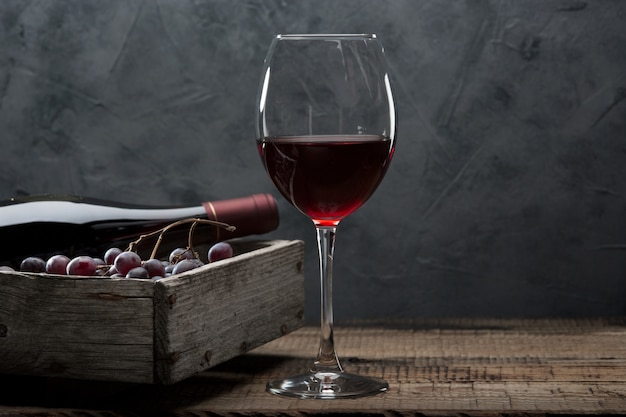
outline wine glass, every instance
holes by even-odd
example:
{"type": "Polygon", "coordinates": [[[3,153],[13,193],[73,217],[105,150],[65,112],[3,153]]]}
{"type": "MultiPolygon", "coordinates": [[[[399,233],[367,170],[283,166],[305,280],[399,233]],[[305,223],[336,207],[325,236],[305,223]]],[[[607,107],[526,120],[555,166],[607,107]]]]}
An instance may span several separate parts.
{"type": "Polygon", "coordinates": [[[373,34],[302,34],[298,35],[278,35],[274,37],[265,60],[257,101],[257,146],[266,170],[277,189],[293,206],[313,221],[316,230],[320,268],[321,296],[321,330],[319,352],[310,371],[296,376],[269,381],[267,388],[269,392],[293,397],[326,399],[367,396],[386,391],[389,385],[383,380],[345,372],[335,351],[333,334],[332,271],[336,228],[342,220],[360,207],[373,193],[384,177],[394,153],[396,130],[396,115],[384,52],[379,39],[373,34]]]}

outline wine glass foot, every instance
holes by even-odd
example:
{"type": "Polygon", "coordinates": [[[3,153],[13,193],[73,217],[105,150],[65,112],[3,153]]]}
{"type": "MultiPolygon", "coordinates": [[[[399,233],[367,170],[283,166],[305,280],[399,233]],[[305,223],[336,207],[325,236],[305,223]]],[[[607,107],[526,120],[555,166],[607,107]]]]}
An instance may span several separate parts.
{"type": "Polygon", "coordinates": [[[277,379],[270,381],[267,385],[267,391],[274,394],[305,399],[331,399],[365,397],[388,391],[388,383],[381,379],[343,372],[313,372],[282,379],[277,379]]]}

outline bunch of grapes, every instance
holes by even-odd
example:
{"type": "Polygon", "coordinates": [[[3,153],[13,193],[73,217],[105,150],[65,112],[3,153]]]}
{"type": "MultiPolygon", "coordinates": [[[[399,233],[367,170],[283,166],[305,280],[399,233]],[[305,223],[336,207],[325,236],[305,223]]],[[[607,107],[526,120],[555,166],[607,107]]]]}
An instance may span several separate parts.
{"type": "MultiPolygon", "coordinates": [[[[135,278],[156,280],[200,267],[205,264],[193,247],[192,242],[193,231],[198,223],[210,223],[233,231],[234,227],[221,223],[203,219],[184,219],[171,224],[154,232],[141,236],[124,250],[114,247],[107,249],[101,258],[83,255],[70,258],[61,254],[54,255],[46,260],[33,256],[25,258],[20,265],[20,272],[28,272],[83,276],[97,276],[117,278],[135,278]],[[188,246],[177,248],[171,251],[167,260],[160,260],[155,257],[156,253],[166,231],[183,223],[191,223],[189,234],[188,246]],[[160,234],[149,259],[143,260],[134,249],[142,240],[156,234],[160,234]]],[[[233,247],[227,242],[218,242],[210,247],[207,254],[207,258],[209,263],[233,257],[233,247]]],[[[9,267],[0,267],[0,270],[13,270],[9,267]]]]}

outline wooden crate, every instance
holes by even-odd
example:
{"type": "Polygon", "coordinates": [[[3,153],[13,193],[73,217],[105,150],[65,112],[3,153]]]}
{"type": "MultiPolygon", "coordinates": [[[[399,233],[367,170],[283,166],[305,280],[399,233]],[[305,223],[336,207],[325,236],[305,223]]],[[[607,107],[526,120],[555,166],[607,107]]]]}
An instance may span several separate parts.
{"type": "Polygon", "coordinates": [[[303,257],[304,245],[302,241],[273,240],[269,241],[234,241],[235,257],[154,282],[149,280],[78,277],[0,271],[0,373],[139,383],[171,384],[232,358],[301,327],[303,323],[304,293],[303,257]]]}

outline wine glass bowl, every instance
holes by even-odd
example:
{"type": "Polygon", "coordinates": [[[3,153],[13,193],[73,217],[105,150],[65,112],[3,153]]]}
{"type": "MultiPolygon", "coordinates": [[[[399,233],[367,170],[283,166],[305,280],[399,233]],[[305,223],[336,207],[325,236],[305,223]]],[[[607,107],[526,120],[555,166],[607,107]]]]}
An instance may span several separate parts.
{"type": "Polygon", "coordinates": [[[268,382],[268,392],[302,398],[321,398],[325,399],[366,396],[386,391],[389,385],[381,379],[353,374],[344,371],[335,352],[333,333],[332,270],[336,228],[342,220],[363,205],[372,195],[384,177],[394,153],[396,130],[395,107],[383,48],[376,35],[360,34],[325,35],[321,34],[277,35],[272,41],[265,61],[257,101],[257,147],[267,173],[281,195],[315,224],[320,264],[321,304],[321,328],[319,353],[309,373],[268,382]]]}

